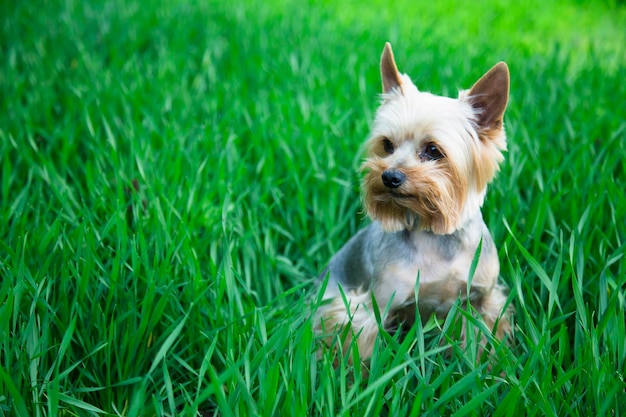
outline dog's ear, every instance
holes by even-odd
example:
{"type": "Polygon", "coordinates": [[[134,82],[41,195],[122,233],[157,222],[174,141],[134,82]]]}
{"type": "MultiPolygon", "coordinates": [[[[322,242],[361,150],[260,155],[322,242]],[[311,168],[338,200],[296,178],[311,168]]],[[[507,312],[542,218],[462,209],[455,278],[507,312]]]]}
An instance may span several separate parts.
{"type": "Polygon", "coordinates": [[[478,111],[477,116],[477,122],[479,127],[486,130],[499,130],[502,126],[503,116],[508,102],[510,78],[508,66],[504,62],[500,62],[492,68],[476,82],[467,94],[467,97],[474,108],[478,111]]]}
{"type": "Polygon", "coordinates": [[[387,93],[396,88],[401,88],[402,82],[400,74],[398,71],[394,58],[391,44],[387,42],[382,53],[380,65],[383,88],[383,93],[387,93]]]}

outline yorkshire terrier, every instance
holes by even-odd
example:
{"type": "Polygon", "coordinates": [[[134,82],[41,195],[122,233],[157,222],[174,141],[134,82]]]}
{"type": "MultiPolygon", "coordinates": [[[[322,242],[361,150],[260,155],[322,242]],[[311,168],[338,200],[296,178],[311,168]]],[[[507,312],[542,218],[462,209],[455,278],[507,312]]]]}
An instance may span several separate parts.
{"type": "Polygon", "coordinates": [[[343,346],[347,348],[355,336],[361,359],[371,356],[379,328],[376,315],[386,327],[416,315],[416,306],[423,319],[434,315],[443,319],[457,300],[471,303],[497,338],[504,339],[511,330],[509,319],[513,308],[507,308],[504,287],[498,284],[499,262],[495,245],[480,211],[489,184],[498,170],[506,145],[503,117],[507,105],[509,89],[509,70],[504,62],[498,63],[477,81],[469,91],[461,91],[456,99],[420,92],[407,75],[398,73],[390,43],[385,44],[380,63],[383,90],[382,102],[377,110],[370,137],[366,144],[368,155],[361,168],[365,173],[362,187],[364,204],[372,223],[354,236],[333,256],[321,279],[328,279],[316,319],[316,329],[330,345],[337,334],[342,336],[343,346]]]}

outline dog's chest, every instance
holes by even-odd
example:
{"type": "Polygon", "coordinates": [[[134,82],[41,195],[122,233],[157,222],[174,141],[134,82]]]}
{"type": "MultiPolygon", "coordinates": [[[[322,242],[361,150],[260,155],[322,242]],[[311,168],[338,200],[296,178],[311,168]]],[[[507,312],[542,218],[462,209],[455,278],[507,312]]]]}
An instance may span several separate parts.
{"type": "Polygon", "coordinates": [[[393,245],[396,249],[394,256],[390,257],[388,263],[381,264],[382,268],[376,275],[381,277],[381,281],[398,285],[402,282],[406,286],[414,287],[417,279],[421,283],[429,283],[447,280],[459,280],[466,281],[477,245],[467,239],[454,235],[435,235],[427,233],[407,234],[394,237],[393,245]]]}
{"type": "MultiPolygon", "coordinates": [[[[463,291],[467,288],[467,282],[473,258],[477,248],[480,237],[476,239],[476,243],[464,236],[444,236],[422,233],[413,236],[407,235],[396,235],[383,248],[395,248],[393,255],[387,251],[387,262],[379,262],[380,269],[374,272],[374,280],[372,288],[377,298],[383,300],[393,300],[391,306],[395,308],[403,306],[407,300],[413,300],[418,280],[419,284],[420,304],[440,306],[448,305],[444,300],[454,300],[463,291]]],[[[477,272],[484,277],[477,280],[482,281],[493,273],[484,268],[492,262],[479,262],[477,272]]]]}

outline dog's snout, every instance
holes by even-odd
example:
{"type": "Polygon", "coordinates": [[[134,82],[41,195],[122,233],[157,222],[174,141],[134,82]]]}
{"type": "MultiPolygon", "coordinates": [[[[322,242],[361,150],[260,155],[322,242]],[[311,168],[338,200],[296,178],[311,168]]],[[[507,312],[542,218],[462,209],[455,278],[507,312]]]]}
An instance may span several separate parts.
{"type": "Polygon", "coordinates": [[[406,178],[405,174],[399,170],[395,169],[391,169],[383,172],[382,176],[382,180],[385,186],[389,188],[397,188],[405,182],[406,178]]]}

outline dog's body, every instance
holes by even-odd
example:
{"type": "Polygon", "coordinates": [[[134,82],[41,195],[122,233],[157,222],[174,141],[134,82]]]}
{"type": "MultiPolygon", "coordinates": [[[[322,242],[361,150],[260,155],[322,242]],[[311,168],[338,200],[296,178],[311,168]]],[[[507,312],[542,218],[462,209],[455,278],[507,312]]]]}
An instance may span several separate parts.
{"type": "Polygon", "coordinates": [[[407,76],[397,71],[390,45],[386,44],[381,60],[381,71],[383,82],[383,102],[378,110],[369,142],[369,155],[362,168],[367,171],[363,184],[364,202],[373,223],[353,237],[331,260],[322,278],[329,278],[323,299],[330,300],[318,310],[318,329],[332,339],[332,333],[344,333],[344,344],[356,336],[362,358],[370,356],[378,329],[373,309],[376,304],[381,315],[386,311],[385,324],[415,310],[416,282],[419,278],[418,307],[423,318],[434,314],[443,318],[458,298],[469,299],[500,339],[511,330],[506,316],[502,316],[506,301],[502,287],[497,284],[499,265],[496,248],[480,211],[488,185],[497,170],[506,144],[502,120],[508,97],[509,74],[505,63],[498,64],[475,84],[469,92],[461,92],[458,100],[419,92],[407,76]],[[475,255],[479,255],[473,277],[469,276],[475,255]],[[336,332],[350,324],[352,332],[336,332]],[[471,277],[472,285],[468,295],[468,281],[471,277]]]}

